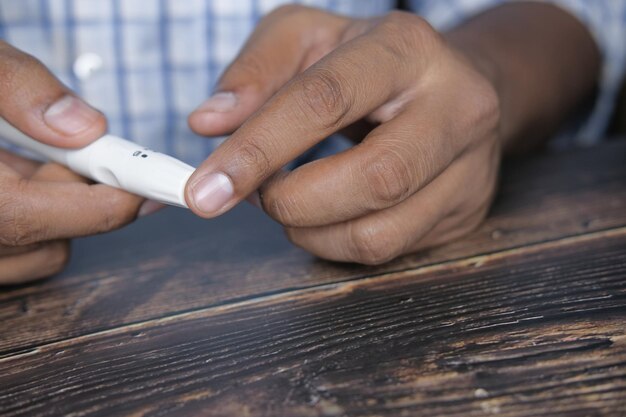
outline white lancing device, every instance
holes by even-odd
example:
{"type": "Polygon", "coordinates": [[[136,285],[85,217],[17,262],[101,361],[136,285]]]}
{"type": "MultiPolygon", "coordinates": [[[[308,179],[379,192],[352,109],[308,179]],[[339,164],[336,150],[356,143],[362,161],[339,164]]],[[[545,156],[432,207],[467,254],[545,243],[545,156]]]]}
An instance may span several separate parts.
{"type": "Polygon", "coordinates": [[[31,151],[67,167],[81,175],[103,184],[122,189],[149,199],[175,206],[188,207],[184,197],[185,185],[195,168],[170,156],[150,150],[130,141],[111,135],[105,135],[85,147],[77,149],[65,149],[47,145],[34,140],[0,118],[0,139],[4,139],[18,146],[31,151]]]}

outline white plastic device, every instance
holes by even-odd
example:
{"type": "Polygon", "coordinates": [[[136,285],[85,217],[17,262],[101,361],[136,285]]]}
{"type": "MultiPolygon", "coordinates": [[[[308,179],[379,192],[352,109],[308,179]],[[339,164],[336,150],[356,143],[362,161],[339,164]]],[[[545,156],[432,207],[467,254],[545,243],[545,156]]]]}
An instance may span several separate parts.
{"type": "Polygon", "coordinates": [[[111,135],[105,135],[85,147],[77,149],[64,149],[43,144],[27,136],[0,117],[0,138],[36,153],[53,161],[63,165],[80,174],[95,181],[128,191],[146,198],[174,206],[187,207],[184,196],[185,185],[195,168],[168,155],[153,151],[130,141],[111,135]]]}

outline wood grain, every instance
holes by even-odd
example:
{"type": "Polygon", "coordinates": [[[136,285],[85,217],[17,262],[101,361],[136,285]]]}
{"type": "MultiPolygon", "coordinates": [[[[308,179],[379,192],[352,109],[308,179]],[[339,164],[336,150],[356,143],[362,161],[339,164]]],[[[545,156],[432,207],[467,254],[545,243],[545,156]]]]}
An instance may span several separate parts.
{"type": "Polygon", "coordinates": [[[318,260],[289,244],[282,234],[280,227],[252,208],[244,206],[216,221],[203,221],[182,210],[170,210],[142,220],[120,232],[77,241],[71,266],[63,275],[36,285],[9,288],[0,292],[0,357],[30,351],[40,345],[153,319],[324,284],[355,280],[387,272],[400,271],[480,254],[484,254],[626,225],[626,143],[617,143],[558,156],[549,155],[506,163],[499,197],[489,218],[480,229],[460,241],[375,268],[330,263],[318,260]]]}
{"type": "Polygon", "coordinates": [[[0,360],[0,408],[3,416],[165,416],[383,416],[435,415],[458,416],[523,416],[552,415],[575,416],[624,416],[626,401],[626,227],[528,247],[344,283],[331,284],[202,309],[44,345],[0,360]]]}

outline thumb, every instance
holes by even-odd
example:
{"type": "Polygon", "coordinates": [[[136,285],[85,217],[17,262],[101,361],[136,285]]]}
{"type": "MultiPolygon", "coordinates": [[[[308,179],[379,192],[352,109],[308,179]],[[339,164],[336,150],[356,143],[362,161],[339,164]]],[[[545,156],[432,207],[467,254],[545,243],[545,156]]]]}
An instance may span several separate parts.
{"type": "Polygon", "coordinates": [[[92,107],[75,95],[49,72],[47,68],[35,58],[16,49],[0,40],[0,115],[12,125],[34,139],[53,146],[68,148],[84,146],[106,133],[106,120],[103,114],[92,107]]]}

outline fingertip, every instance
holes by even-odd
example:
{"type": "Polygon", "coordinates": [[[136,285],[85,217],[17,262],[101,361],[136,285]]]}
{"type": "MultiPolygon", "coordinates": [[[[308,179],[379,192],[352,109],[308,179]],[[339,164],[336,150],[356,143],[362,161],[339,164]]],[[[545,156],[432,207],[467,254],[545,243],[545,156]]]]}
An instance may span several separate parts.
{"type": "Polygon", "coordinates": [[[246,85],[232,88],[232,91],[222,91],[215,94],[197,107],[187,118],[188,124],[195,133],[205,136],[220,136],[230,134],[240,127],[248,118],[262,106],[265,101],[265,93],[253,84],[246,85]]]}
{"type": "Polygon", "coordinates": [[[232,207],[235,202],[234,188],[232,179],[227,175],[221,172],[214,172],[212,173],[196,175],[197,179],[192,178],[187,184],[185,196],[188,207],[197,215],[204,218],[213,218],[223,213],[232,207]]]}
{"type": "Polygon", "coordinates": [[[188,124],[192,131],[200,135],[207,136],[220,136],[229,134],[236,130],[238,126],[242,124],[244,116],[235,112],[227,113],[221,113],[202,110],[196,110],[188,116],[188,124]]]}
{"type": "Polygon", "coordinates": [[[225,124],[224,120],[232,120],[232,112],[237,109],[239,102],[238,94],[230,91],[221,91],[214,94],[196,108],[188,117],[188,123],[192,130],[199,134],[208,135],[224,134],[225,127],[232,123],[225,124]]]}
{"type": "Polygon", "coordinates": [[[166,207],[165,204],[152,200],[145,200],[141,205],[137,214],[137,217],[140,218],[154,213],[166,207]]]}
{"type": "Polygon", "coordinates": [[[198,134],[206,136],[210,136],[215,134],[215,132],[219,130],[207,119],[211,116],[209,113],[197,110],[195,110],[187,117],[187,122],[192,131],[198,134]]]}

